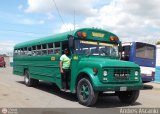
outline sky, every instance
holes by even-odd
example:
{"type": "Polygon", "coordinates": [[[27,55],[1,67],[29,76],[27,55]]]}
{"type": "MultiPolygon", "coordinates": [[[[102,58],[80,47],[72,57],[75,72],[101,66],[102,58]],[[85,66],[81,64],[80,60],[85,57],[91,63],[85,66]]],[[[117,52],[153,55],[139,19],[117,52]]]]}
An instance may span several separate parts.
{"type": "Polygon", "coordinates": [[[71,30],[75,28],[93,27],[98,28],[104,29],[111,32],[116,34],[123,42],[134,41],[141,41],[150,43],[154,43],[160,39],[160,17],[159,13],[160,9],[160,0],[0,0],[0,54],[6,54],[13,51],[14,45],[18,43],[42,37],[56,34],[71,30]]]}

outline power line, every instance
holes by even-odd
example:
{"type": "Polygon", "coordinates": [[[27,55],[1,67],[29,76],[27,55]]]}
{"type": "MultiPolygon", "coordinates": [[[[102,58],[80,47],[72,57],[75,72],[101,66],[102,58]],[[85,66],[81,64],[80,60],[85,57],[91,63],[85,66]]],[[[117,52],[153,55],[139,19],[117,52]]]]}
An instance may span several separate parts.
{"type": "Polygon", "coordinates": [[[74,31],[75,29],[75,7],[74,9],[74,31]]]}
{"type": "Polygon", "coordinates": [[[67,30],[68,30],[68,29],[65,23],[64,22],[64,21],[61,14],[60,13],[60,12],[55,1],[56,0],[52,0],[55,6],[57,11],[60,18],[60,19],[64,25],[67,30]]]}

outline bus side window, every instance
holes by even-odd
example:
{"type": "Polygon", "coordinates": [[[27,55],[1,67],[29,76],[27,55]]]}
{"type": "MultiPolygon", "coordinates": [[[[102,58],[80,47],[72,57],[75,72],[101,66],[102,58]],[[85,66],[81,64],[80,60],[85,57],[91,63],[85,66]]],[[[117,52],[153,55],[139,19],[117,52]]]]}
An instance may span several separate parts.
{"type": "Polygon", "coordinates": [[[23,54],[26,55],[27,55],[27,48],[26,46],[23,50],[23,54]]]}
{"type": "Polygon", "coordinates": [[[14,56],[17,56],[18,54],[18,50],[16,48],[14,51],[14,56]]]}
{"type": "Polygon", "coordinates": [[[47,44],[43,44],[42,47],[42,55],[47,55],[47,44]]]}
{"type": "Polygon", "coordinates": [[[20,55],[20,49],[17,50],[18,55],[20,55]]]}
{"type": "Polygon", "coordinates": [[[48,55],[49,55],[53,54],[54,50],[54,43],[49,43],[48,46],[48,55]]]}
{"type": "Polygon", "coordinates": [[[24,48],[21,48],[21,56],[24,56],[24,48]]]}
{"type": "Polygon", "coordinates": [[[20,51],[19,55],[22,56],[22,51],[23,53],[22,49],[23,48],[19,49],[20,51]]]}
{"type": "Polygon", "coordinates": [[[32,56],[36,56],[36,46],[32,46],[32,56]]]}
{"type": "Polygon", "coordinates": [[[54,45],[55,46],[54,50],[54,54],[55,54],[59,55],[60,53],[60,42],[55,42],[54,45]]]}
{"type": "Polygon", "coordinates": [[[129,61],[130,53],[130,46],[123,46],[122,56],[122,60],[129,61]]]}
{"type": "Polygon", "coordinates": [[[37,45],[37,51],[36,55],[41,55],[41,50],[42,52],[41,48],[41,45],[37,45]]]}
{"type": "Polygon", "coordinates": [[[30,56],[32,56],[32,48],[30,47],[28,47],[28,51],[27,55],[30,56]]]}

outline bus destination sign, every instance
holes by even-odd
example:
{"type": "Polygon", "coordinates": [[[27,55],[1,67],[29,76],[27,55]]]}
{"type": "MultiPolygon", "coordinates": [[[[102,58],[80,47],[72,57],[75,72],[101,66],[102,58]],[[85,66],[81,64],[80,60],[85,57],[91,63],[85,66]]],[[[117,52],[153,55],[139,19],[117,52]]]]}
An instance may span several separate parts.
{"type": "Polygon", "coordinates": [[[103,38],[105,34],[102,33],[92,32],[92,36],[97,37],[103,38]]]}

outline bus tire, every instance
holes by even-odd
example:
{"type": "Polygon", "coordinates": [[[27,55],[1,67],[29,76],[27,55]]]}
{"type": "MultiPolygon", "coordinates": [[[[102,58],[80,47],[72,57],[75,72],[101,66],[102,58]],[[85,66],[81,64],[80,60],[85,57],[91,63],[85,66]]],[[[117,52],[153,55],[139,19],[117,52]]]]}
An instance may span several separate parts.
{"type": "Polygon", "coordinates": [[[77,96],[79,103],[86,106],[91,106],[95,104],[97,100],[98,96],[98,92],[96,92],[94,91],[92,86],[89,80],[90,79],[84,78],[83,78],[79,80],[76,88],[77,96]]]}
{"type": "Polygon", "coordinates": [[[29,71],[27,69],[25,72],[24,79],[25,85],[29,87],[33,86],[33,81],[34,83],[33,79],[29,76],[29,71]]]}
{"type": "Polygon", "coordinates": [[[135,103],[135,102],[139,96],[140,91],[138,90],[132,90],[134,91],[130,91],[118,92],[118,96],[121,102],[127,104],[131,104],[135,103]]]}
{"type": "Polygon", "coordinates": [[[33,80],[33,86],[35,86],[39,85],[39,80],[35,79],[31,79],[33,80]]]}

